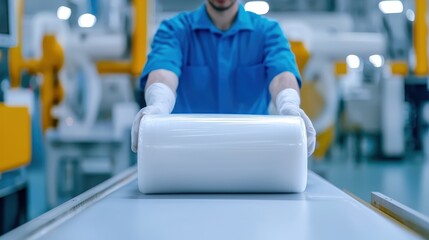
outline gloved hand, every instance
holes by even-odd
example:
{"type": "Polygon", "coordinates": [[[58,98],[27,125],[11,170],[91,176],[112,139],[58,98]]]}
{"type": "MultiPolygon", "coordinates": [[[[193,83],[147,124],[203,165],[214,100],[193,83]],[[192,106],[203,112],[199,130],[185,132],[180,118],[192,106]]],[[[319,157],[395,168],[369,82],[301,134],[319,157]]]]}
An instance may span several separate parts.
{"type": "Polygon", "coordinates": [[[291,88],[288,88],[283,90],[277,95],[276,100],[276,106],[277,110],[280,115],[285,115],[300,116],[303,120],[305,124],[306,129],[307,141],[307,146],[308,156],[312,155],[315,149],[316,139],[316,132],[311,121],[305,113],[300,107],[300,98],[297,91],[291,88]]]}
{"type": "Polygon", "coordinates": [[[170,114],[174,108],[175,102],[175,95],[171,89],[166,85],[162,83],[153,83],[146,89],[145,94],[145,98],[147,106],[141,109],[136,115],[133,122],[131,133],[131,148],[133,152],[137,153],[138,148],[138,144],[139,128],[140,122],[144,115],[155,114],[170,114]]]}

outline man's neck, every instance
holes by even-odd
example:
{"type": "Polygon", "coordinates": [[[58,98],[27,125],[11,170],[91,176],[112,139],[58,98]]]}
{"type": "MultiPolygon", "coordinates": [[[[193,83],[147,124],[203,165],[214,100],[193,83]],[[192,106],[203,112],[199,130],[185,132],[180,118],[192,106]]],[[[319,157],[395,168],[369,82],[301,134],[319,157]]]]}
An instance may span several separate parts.
{"type": "Polygon", "coordinates": [[[208,4],[206,4],[206,10],[213,23],[216,27],[222,31],[227,31],[232,25],[238,13],[238,10],[239,4],[235,4],[228,9],[224,11],[218,11],[213,8],[208,4]]]}

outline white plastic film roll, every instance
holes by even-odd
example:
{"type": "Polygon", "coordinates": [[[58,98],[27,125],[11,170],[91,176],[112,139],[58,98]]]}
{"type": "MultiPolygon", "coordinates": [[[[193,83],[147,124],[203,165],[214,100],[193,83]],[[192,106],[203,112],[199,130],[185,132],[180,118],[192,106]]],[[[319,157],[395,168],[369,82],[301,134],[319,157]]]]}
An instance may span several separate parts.
{"type": "Polygon", "coordinates": [[[307,143],[305,127],[301,118],[288,116],[224,115],[147,115],[142,118],[139,131],[138,156],[138,183],[140,191],[144,193],[237,193],[300,192],[304,191],[307,183],[307,143]]]}

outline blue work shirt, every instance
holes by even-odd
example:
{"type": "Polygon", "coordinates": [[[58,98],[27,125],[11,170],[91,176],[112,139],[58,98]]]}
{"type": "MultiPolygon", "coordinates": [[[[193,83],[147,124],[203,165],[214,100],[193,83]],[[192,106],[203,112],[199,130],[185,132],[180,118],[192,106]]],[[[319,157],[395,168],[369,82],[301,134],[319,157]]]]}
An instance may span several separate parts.
{"type": "Polygon", "coordinates": [[[237,16],[231,27],[226,31],[219,30],[212,22],[204,5],[192,12],[182,13],[171,19],[162,22],[153,39],[151,51],[141,77],[141,85],[143,89],[150,72],[159,69],[165,69],[174,72],[179,79],[176,102],[173,113],[225,113],[248,114],[267,114],[270,100],[269,85],[272,79],[281,72],[289,71],[295,75],[301,87],[301,82],[294,55],[290,50],[290,46],[278,23],[250,12],[246,12],[240,3],[237,16]]]}

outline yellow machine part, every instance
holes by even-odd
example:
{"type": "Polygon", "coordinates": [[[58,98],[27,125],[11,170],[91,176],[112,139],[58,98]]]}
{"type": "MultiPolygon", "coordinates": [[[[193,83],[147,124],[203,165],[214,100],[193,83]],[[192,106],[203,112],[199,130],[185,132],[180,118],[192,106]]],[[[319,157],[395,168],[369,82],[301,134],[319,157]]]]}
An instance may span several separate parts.
{"type": "Polygon", "coordinates": [[[323,97],[319,92],[317,88],[316,84],[313,80],[313,82],[303,82],[303,84],[301,90],[301,106],[305,112],[306,112],[310,119],[314,119],[318,117],[321,113],[325,105],[325,101],[323,97]]]}
{"type": "MultiPolygon", "coordinates": [[[[301,88],[301,105],[302,109],[306,112],[310,119],[314,119],[319,116],[325,106],[325,102],[323,97],[317,89],[315,82],[309,82],[303,81],[303,84],[301,88]]],[[[322,159],[326,154],[332,144],[334,140],[335,132],[335,126],[333,125],[322,132],[317,132],[316,143],[316,147],[315,151],[313,155],[316,159],[322,159]]],[[[295,42],[291,41],[291,48],[295,55],[297,64],[300,71],[302,73],[304,69],[306,64],[310,57],[310,54],[307,50],[303,42],[295,42]]],[[[344,65],[338,62],[335,70],[337,74],[344,74],[344,65]]],[[[346,73],[347,69],[346,67],[345,71],[346,73]]]]}
{"type": "Polygon", "coordinates": [[[59,44],[54,35],[44,35],[42,43],[42,56],[38,59],[24,59],[22,52],[22,21],[24,13],[24,0],[17,0],[17,24],[18,42],[17,46],[10,49],[9,56],[9,69],[11,86],[15,88],[21,86],[21,72],[26,71],[32,75],[40,74],[42,75],[43,81],[41,88],[42,118],[42,127],[44,131],[49,128],[55,126],[55,121],[51,114],[51,108],[62,100],[64,93],[58,78],[58,73],[62,67],[64,62],[64,54],[60,44],[59,44]]]}
{"type": "MultiPolygon", "coordinates": [[[[24,10],[24,0],[17,0],[17,9],[18,43],[16,47],[10,49],[9,60],[9,68],[11,83],[11,87],[20,87],[21,75],[21,71],[26,71],[31,74],[42,74],[43,82],[41,88],[42,118],[42,126],[44,131],[50,127],[54,127],[56,123],[51,114],[52,107],[62,101],[64,93],[58,77],[58,73],[63,66],[64,58],[63,50],[53,35],[45,35],[43,39],[42,48],[42,57],[39,59],[24,59],[22,52],[22,22],[24,10]]],[[[146,59],[147,35],[147,20],[149,1],[141,0],[132,0],[134,23],[131,46],[131,59],[124,61],[101,61],[96,64],[100,74],[127,73],[135,77],[140,75],[143,66],[146,59]]]]}
{"type": "Polygon", "coordinates": [[[4,104],[0,104],[0,173],[18,168],[28,164],[31,158],[31,122],[28,108],[24,107],[17,107],[5,106],[4,104]]]}
{"type": "MultiPolygon", "coordinates": [[[[325,101],[323,97],[322,97],[317,89],[315,82],[304,82],[301,91],[301,106],[305,112],[306,112],[310,119],[314,119],[321,114],[322,110],[325,105],[325,101]]],[[[318,132],[316,138],[317,142],[315,151],[313,155],[316,159],[322,159],[326,154],[334,140],[335,134],[335,129],[334,124],[326,129],[322,132],[318,132]]]]}
{"type": "Polygon", "coordinates": [[[428,57],[428,48],[427,44],[428,38],[427,13],[427,0],[416,0],[415,3],[416,4],[415,9],[416,11],[414,25],[414,45],[416,57],[415,75],[421,77],[425,77],[429,74],[428,57]]]}
{"type": "Polygon", "coordinates": [[[64,57],[62,48],[53,35],[45,35],[43,39],[42,48],[42,58],[38,62],[37,71],[41,72],[43,77],[43,83],[41,87],[42,116],[42,126],[44,131],[49,128],[55,126],[55,121],[52,116],[51,111],[54,106],[59,103],[62,99],[63,92],[58,77],[58,73],[63,65],[64,61],[64,57]]]}
{"type": "Polygon", "coordinates": [[[393,75],[407,76],[409,71],[407,62],[403,61],[393,61],[390,63],[391,69],[391,71],[393,75]]]}
{"type": "Polygon", "coordinates": [[[343,61],[340,61],[335,63],[335,74],[338,76],[342,75],[346,75],[347,73],[347,63],[343,61]]]}
{"type": "Polygon", "coordinates": [[[296,60],[299,70],[301,73],[302,74],[304,68],[308,61],[310,57],[310,54],[306,48],[303,42],[299,41],[290,41],[291,49],[294,54],[296,58],[296,60]]]}
{"type": "Polygon", "coordinates": [[[332,125],[329,127],[324,131],[320,133],[317,133],[317,142],[315,150],[312,156],[316,159],[323,159],[326,155],[335,138],[335,127],[336,126],[332,125]]]}
{"type": "Polygon", "coordinates": [[[134,23],[133,33],[131,39],[131,59],[123,61],[114,60],[110,61],[101,61],[97,62],[97,69],[100,74],[113,74],[122,73],[129,74],[134,77],[136,77],[140,75],[146,59],[147,36],[148,18],[149,1],[136,0],[132,0],[134,23]]]}

